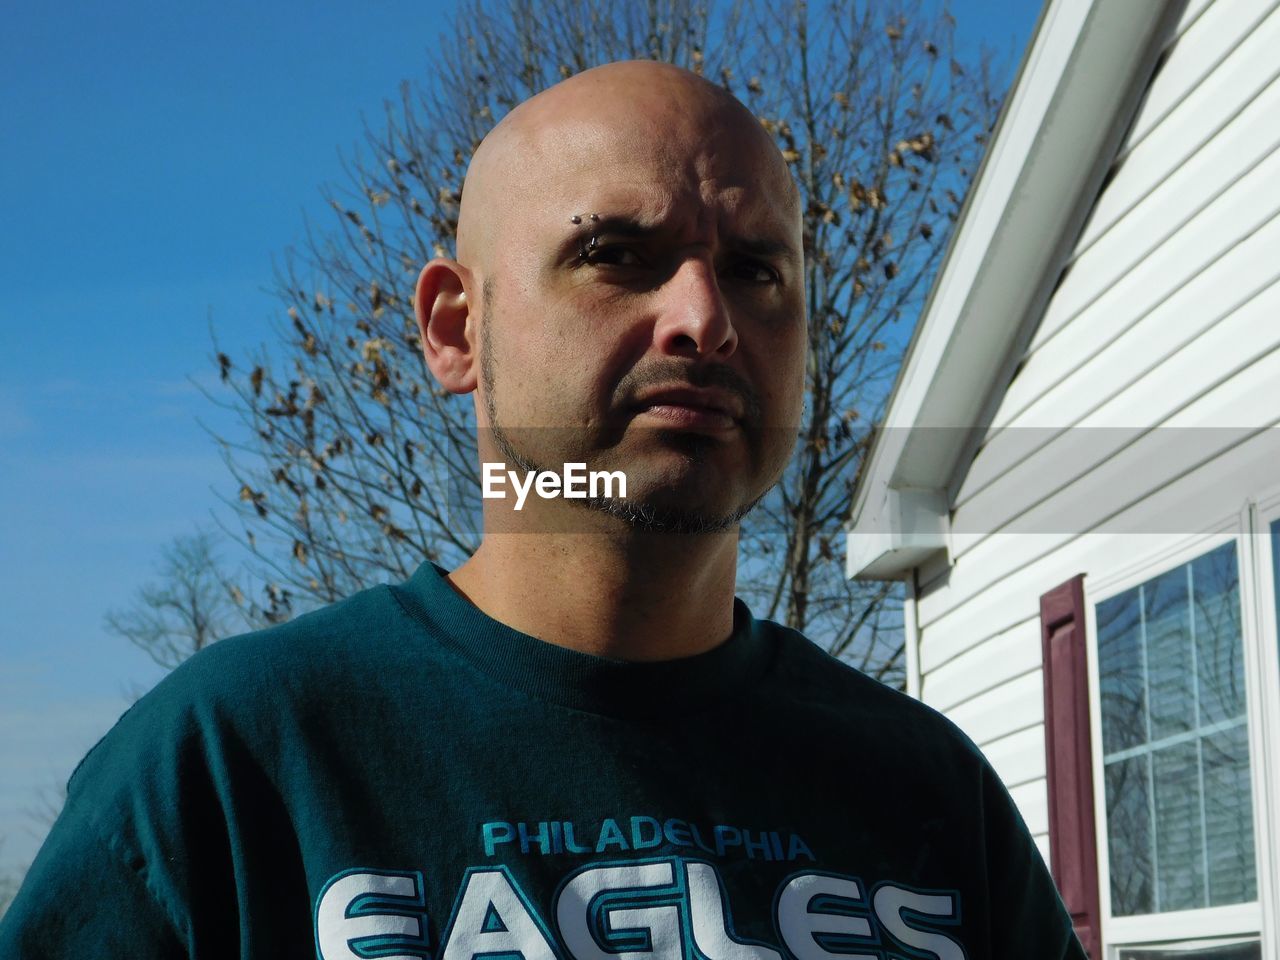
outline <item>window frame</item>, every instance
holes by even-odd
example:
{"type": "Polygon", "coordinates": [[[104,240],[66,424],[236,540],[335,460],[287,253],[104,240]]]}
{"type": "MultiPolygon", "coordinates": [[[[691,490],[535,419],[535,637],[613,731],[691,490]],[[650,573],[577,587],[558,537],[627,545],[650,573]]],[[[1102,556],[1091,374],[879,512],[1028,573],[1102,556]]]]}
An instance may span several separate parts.
{"type": "Polygon", "coordinates": [[[1264,956],[1280,956],[1280,906],[1277,901],[1280,872],[1280,852],[1275,849],[1280,840],[1280,625],[1277,621],[1278,602],[1276,576],[1280,566],[1273,563],[1270,525],[1280,522],[1280,486],[1260,498],[1247,502],[1240,512],[1242,550],[1249,565],[1249,576],[1241,576],[1242,624],[1246,639],[1245,661],[1250,732],[1250,759],[1254,766],[1253,791],[1259,902],[1273,906],[1261,916],[1264,956]]]}
{"type": "Polygon", "coordinates": [[[1121,950],[1186,950],[1188,960],[1194,960],[1195,955],[1192,951],[1228,946],[1259,943],[1257,936],[1238,937],[1234,936],[1204,939],[1120,944],[1113,948],[1112,956],[1119,958],[1121,950]]]}
{"type": "Polygon", "coordinates": [[[1275,882],[1280,861],[1271,838],[1280,838],[1280,787],[1273,785],[1280,766],[1280,649],[1276,619],[1275,585],[1272,581],[1269,522],[1280,519],[1280,491],[1280,487],[1260,501],[1251,500],[1233,514],[1224,513],[1211,529],[1170,542],[1168,536],[1151,537],[1157,543],[1141,560],[1105,576],[1084,578],[1086,651],[1101,926],[1104,957],[1117,960],[1120,949],[1159,945],[1173,948],[1189,941],[1224,941],[1252,937],[1260,939],[1263,957],[1278,956],[1275,908],[1264,908],[1275,901],[1275,882]],[[1104,773],[1097,621],[1098,605],[1229,542],[1235,544],[1239,584],[1242,650],[1246,682],[1246,710],[1258,899],[1247,903],[1132,916],[1113,916],[1111,900],[1111,873],[1104,773]]]}

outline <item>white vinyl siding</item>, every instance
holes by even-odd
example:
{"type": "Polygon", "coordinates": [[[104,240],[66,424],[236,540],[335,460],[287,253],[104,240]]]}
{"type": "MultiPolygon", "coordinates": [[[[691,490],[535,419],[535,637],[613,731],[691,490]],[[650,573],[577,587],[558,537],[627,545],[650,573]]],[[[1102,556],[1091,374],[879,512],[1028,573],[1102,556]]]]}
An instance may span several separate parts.
{"type": "MultiPolygon", "coordinates": [[[[1153,427],[1269,426],[1280,420],[1280,405],[1257,403],[1280,379],[1280,183],[1280,63],[1280,3],[1249,0],[1191,4],[1076,250],[1014,377],[994,411],[991,428],[953,496],[951,565],[920,570],[917,614],[922,698],[950,712],[978,696],[1009,700],[1002,686],[1038,667],[1038,595],[1075,572],[1133,562],[1159,548],[1157,533],[1138,538],[1089,531],[1088,502],[1101,502],[1109,513],[1130,517],[1132,529],[1161,529],[1143,517],[1198,505],[1229,520],[1247,492],[1221,485],[1275,448],[1265,435],[1189,433],[1203,441],[1190,448],[1174,430],[1153,427]],[[1045,466],[1080,463],[1084,477],[1045,466]],[[1079,496],[1091,483],[1105,498],[1079,496]],[[1215,87],[1225,76],[1229,97],[1215,87]],[[1165,143],[1144,159],[1148,144],[1165,143]]],[[[982,733],[994,739],[1042,721],[1038,704],[1022,699],[1023,712],[982,733]]]]}
{"type": "Polygon", "coordinates": [[[987,753],[1048,854],[1038,597],[1078,573],[1086,572],[1086,596],[1096,578],[1138,568],[1160,571],[1163,557],[1185,551],[1189,537],[1234,533],[1243,503],[1275,483],[1280,409],[1280,115],[1280,0],[1196,0],[1189,4],[1054,291],[1008,382],[990,408],[988,429],[951,489],[950,562],[936,558],[916,571],[915,607],[919,696],[954,719],[987,753]]]}

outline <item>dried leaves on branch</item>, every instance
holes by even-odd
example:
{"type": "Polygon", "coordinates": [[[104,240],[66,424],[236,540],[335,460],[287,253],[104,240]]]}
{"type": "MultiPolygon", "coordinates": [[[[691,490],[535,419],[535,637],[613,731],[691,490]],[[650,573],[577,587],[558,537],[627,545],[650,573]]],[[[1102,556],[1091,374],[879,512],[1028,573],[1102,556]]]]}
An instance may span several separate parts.
{"type": "Polygon", "coordinates": [[[376,581],[406,578],[425,557],[452,566],[477,547],[474,530],[455,521],[461,490],[478,489],[471,400],[437,390],[421,359],[411,299],[421,264],[453,249],[462,179],[471,153],[491,126],[516,103],[565,77],[605,61],[645,57],[678,63],[726,86],[755,112],[790,164],[804,199],[810,358],[806,410],[793,460],[780,486],[745,523],[739,591],[758,614],[788,623],[867,671],[895,683],[902,676],[897,599],[889,587],[846,580],[842,561],[852,485],[905,345],[998,111],[983,62],[961,63],[953,46],[954,20],[932,4],[832,3],[626,4],[469,0],[420,84],[405,86],[329,198],[335,217],[279,270],[280,341],[272,352],[238,359],[216,354],[226,404],[242,416],[243,436],[221,438],[247,543],[286,610],[335,600],[376,581]]]}

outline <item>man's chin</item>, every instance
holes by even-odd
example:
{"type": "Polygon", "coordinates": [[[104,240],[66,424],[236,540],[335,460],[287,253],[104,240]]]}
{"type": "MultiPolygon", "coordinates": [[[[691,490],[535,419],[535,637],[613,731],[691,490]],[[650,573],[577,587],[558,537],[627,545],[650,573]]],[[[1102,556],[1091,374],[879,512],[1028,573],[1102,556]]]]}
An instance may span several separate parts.
{"type": "Polygon", "coordinates": [[[734,527],[759,499],[745,503],[730,490],[722,474],[710,479],[699,476],[685,476],[676,481],[669,477],[663,482],[654,482],[653,478],[628,478],[628,497],[590,498],[577,502],[588,509],[603,512],[625,521],[638,530],[674,533],[710,533],[726,531],[734,527]]]}
{"type": "Polygon", "coordinates": [[[723,533],[734,529],[746,511],[717,508],[702,509],[686,502],[678,503],[667,502],[664,498],[646,499],[593,498],[582,502],[586,508],[604,513],[625,523],[637,532],[690,535],[723,533]]]}

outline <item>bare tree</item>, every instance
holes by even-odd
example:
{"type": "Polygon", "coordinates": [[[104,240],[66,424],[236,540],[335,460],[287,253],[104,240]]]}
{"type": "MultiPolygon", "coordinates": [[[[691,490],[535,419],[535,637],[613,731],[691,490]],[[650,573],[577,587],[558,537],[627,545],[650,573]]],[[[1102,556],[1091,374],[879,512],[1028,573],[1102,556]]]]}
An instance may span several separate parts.
{"type": "MultiPolygon", "coordinates": [[[[219,566],[215,536],[205,530],[177,537],[163,549],[157,571],[160,580],[141,586],[131,604],[125,609],[108,612],[103,620],[107,631],[130,641],[148,654],[159,665],[170,670],[211,643],[244,628],[265,625],[284,618],[277,589],[269,586],[264,604],[249,603],[241,589],[229,579],[219,566]]],[[[54,825],[67,799],[67,783],[59,782],[41,789],[26,815],[43,836],[54,825]]],[[[0,917],[16,894],[25,870],[0,876],[0,917]]],[[[147,690],[138,686],[128,693],[132,700],[139,699],[147,690]]]]}
{"type": "Polygon", "coordinates": [[[844,577],[842,529],[850,511],[852,487],[894,373],[998,110],[984,61],[963,64],[953,48],[955,20],[933,2],[874,3],[835,0],[818,8],[753,0],[727,4],[664,0],[607,7],[581,0],[465,0],[421,87],[406,85],[347,170],[346,184],[327,193],[336,218],[277,270],[282,314],[277,357],[264,350],[238,361],[214,348],[222,381],[230,390],[217,399],[242,417],[243,436],[219,438],[235,483],[242,537],[282,606],[331,602],[378,580],[406,578],[424,558],[456,565],[478,545],[473,496],[478,486],[472,403],[435,388],[423,370],[412,304],[413,280],[424,261],[453,251],[462,178],[476,144],[501,116],[524,98],[595,64],[625,58],[649,58],[681,64],[723,85],[749,105],[778,144],[803,194],[810,351],[805,414],[792,463],[777,489],[744,524],[739,590],[757,612],[803,630],[829,650],[888,682],[901,681],[900,599],[888,586],[853,582],[844,577]]]}
{"type": "Polygon", "coordinates": [[[48,831],[59,817],[67,799],[67,781],[55,781],[39,790],[34,805],[25,810],[26,815],[42,835],[48,831]]]}
{"type": "Polygon", "coordinates": [[[160,666],[170,669],[209,644],[235,631],[236,627],[253,624],[253,613],[246,610],[242,592],[223,575],[218,566],[213,535],[206,531],[177,537],[163,551],[158,569],[159,581],[141,586],[132,602],[126,609],[111,611],[104,617],[107,631],[128,640],[143,650],[160,666]]]}
{"type": "MultiPolygon", "coordinates": [[[[0,872],[0,919],[2,919],[10,904],[16,895],[21,882],[21,873],[7,872],[0,872]]],[[[0,851],[2,851],[5,840],[4,836],[0,835],[0,851]]]]}

